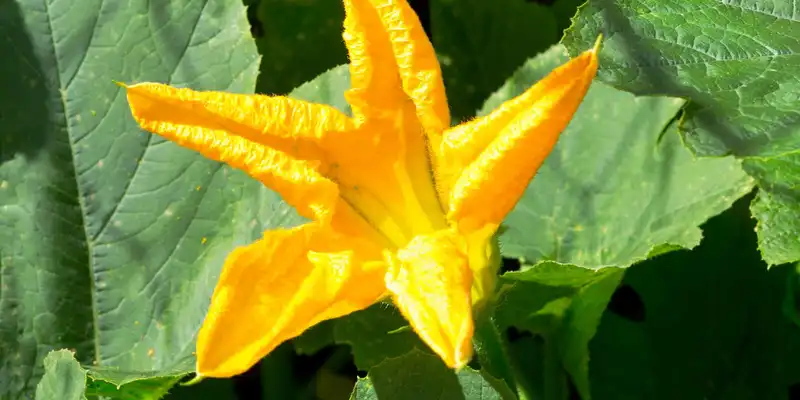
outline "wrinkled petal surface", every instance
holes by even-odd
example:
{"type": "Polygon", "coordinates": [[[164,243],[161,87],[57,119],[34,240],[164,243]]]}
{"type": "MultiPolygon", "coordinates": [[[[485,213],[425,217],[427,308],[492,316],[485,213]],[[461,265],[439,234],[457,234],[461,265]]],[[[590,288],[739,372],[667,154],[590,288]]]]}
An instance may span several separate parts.
{"type": "Polygon", "coordinates": [[[395,304],[424,342],[452,368],[461,368],[471,359],[472,353],[473,318],[471,297],[472,275],[465,252],[466,246],[464,239],[452,230],[443,230],[430,235],[419,235],[395,255],[387,255],[389,269],[386,275],[386,286],[391,293],[395,304]]]}
{"type": "Polygon", "coordinates": [[[412,102],[424,131],[437,137],[450,123],[450,116],[439,64],[432,46],[417,16],[406,1],[388,0],[345,0],[345,28],[343,36],[349,52],[351,73],[351,89],[347,96],[357,118],[366,118],[382,110],[396,109],[409,98],[412,102]]]}
{"type": "Polygon", "coordinates": [[[351,73],[351,89],[345,94],[351,105],[358,128],[352,133],[335,136],[325,144],[336,155],[335,164],[339,167],[331,173],[339,184],[342,197],[369,220],[393,245],[404,246],[417,232],[429,233],[445,227],[446,223],[431,174],[428,139],[421,115],[436,124],[449,123],[444,92],[438,72],[429,72],[430,67],[439,71],[432,48],[415,14],[404,2],[372,2],[368,0],[345,0],[346,12],[344,38],[349,52],[351,73]],[[438,82],[438,93],[435,84],[422,84],[419,79],[431,75],[431,82],[438,82]]]}
{"type": "MultiPolygon", "coordinates": [[[[242,170],[277,192],[304,217],[316,220],[329,220],[339,198],[339,191],[335,183],[323,176],[319,171],[320,161],[296,159],[285,153],[262,143],[281,145],[291,151],[291,138],[300,135],[301,123],[292,128],[293,122],[304,121],[306,128],[311,128],[304,137],[311,138],[321,134],[325,128],[338,129],[347,125],[336,117],[324,123],[308,121],[312,119],[336,114],[328,112],[318,112],[316,116],[306,115],[313,107],[302,105],[296,110],[292,111],[283,103],[271,110],[266,103],[257,108],[252,101],[249,108],[236,108],[238,103],[247,103],[245,96],[211,92],[205,94],[158,84],[140,84],[127,87],[128,99],[134,117],[141,127],[185,147],[198,151],[206,157],[223,162],[242,170]],[[261,112],[272,113],[278,117],[283,117],[284,121],[270,121],[254,115],[261,112]],[[210,96],[217,100],[199,101],[201,96],[210,96]],[[240,135],[255,139],[262,139],[260,143],[240,135]]],[[[308,153],[317,151],[312,139],[307,147],[308,153]]],[[[269,102],[264,96],[259,96],[264,102],[269,102]]]]}
{"type": "Polygon", "coordinates": [[[127,87],[132,109],[141,108],[145,101],[151,104],[147,119],[154,123],[170,124],[181,127],[201,127],[230,133],[252,142],[261,144],[282,152],[296,159],[321,160],[325,158],[319,143],[328,133],[349,131],[355,126],[350,118],[331,106],[306,102],[281,96],[248,95],[211,91],[197,91],[154,83],[143,83],[127,87]]]}
{"type": "Polygon", "coordinates": [[[358,239],[339,238],[314,223],[287,230],[266,231],[263,239],[250,245],[236,249],[228,257],[213,295],[211,305],[198,337],[197,346],[197,372],[202,376],[227,377],[244,372],[281,343],[296,336],[321,321],[341,316],[367,307],[384,296],[385,263],[368,260],[377,251],[368,245],[360,246],[358,239]]]}
{"type": "Polygon", "coordinates": [[[465,231],[479,229],[488,224],[498,226],[519,200],[538,169],[552,150],[561,132],[565,129],[584,97],[597,70],[596,47],[556,69],[520,96],[503,104],[490,114],[464,125],[446,131],[438,154],[437,171],[440,187],[449,187],[448,218],[465,231]]]}

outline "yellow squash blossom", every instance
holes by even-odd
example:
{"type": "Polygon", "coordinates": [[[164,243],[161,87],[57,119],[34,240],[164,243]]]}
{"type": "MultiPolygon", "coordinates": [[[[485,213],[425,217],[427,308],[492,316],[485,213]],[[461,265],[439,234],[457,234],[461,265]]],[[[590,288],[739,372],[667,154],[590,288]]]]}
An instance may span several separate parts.
{"type": "Polygon", "coordinates": [[[422,339],[451,368],[462,368],[472,357],[473,309],[492,294],[499,261],[493,237],[506,214],[512,209],[581,102],[597,70],[596,47],[560,67],[523,94],[506,102],[489,115],[452,127],[437,57],[417,17],[405,0],[344,0],[346,15],[343,35],[350,57],[351,87],[345,95],[352,108],[352,118],[329,106],[282,97],[193,91],[149,82],[126,87],[132,114],[143,128],[243,171],[277,192],[311,222],[295,228],[268,231],[257,242],[236,249],[227,257],[197,342],[197,371],[200,376],[224,377],[242,373],[283,342],[297,336],[315,324],[360,310],[389,297],[422,339]]]}

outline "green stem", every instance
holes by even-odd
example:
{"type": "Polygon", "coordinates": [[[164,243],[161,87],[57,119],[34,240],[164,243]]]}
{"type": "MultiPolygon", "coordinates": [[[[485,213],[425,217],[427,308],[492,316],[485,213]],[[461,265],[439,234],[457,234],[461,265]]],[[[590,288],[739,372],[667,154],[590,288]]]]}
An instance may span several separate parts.
{"type": "Polygon", "coordinates": [[[505,344],[493,316],[493,306],[490,306],[478,315],[476,322],[474,339],[473,341],[481,368],[493,376],[503,380],[513,392],[517,393],[517,387],[505,344]]]}

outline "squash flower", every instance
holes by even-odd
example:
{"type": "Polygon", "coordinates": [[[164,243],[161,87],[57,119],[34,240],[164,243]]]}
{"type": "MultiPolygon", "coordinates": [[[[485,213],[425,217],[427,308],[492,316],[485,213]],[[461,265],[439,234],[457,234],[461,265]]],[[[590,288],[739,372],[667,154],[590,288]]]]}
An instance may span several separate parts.
{"type": "Polygon", "coordinates": [[[581,102],[597,70],[597,46],[566,63],[519,96],[504,103],[492,113],[451,128],[449,111],[437,57],[416,15],[405,0],[343,0],[346,13],[343,36],[350,58],[351,88],[344,94],[352,109],[352,118],[332,107],[283,97],[195,91],[148,82],[125,87],[134,119],[144,129],[241,170],[273,190],[310,222],[294,228],[265,231],[262,239],[232,251],[225,262],[196,343],[198,376],[225,377],[244,372],[275,348],[318,323],[360,310],[390,298],[421,339],[451,368],[461,368],[472,359],[473,312],[493,294],[500,259],[495,236],[502,220],[513,208],[581,102]]]}

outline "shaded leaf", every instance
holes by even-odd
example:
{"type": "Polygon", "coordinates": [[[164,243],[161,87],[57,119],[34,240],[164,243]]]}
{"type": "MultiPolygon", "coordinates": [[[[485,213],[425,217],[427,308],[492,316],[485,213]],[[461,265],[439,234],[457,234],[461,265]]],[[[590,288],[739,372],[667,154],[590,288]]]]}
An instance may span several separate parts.
{"type": "Polygon", "coordinates": [[[334,338],[334,327],[337,322],[336,320],[326,320],[314,326],[292,341],[295,351],[299,354],[308,355],[312,355],[324,348],[335,343],[334,338]]]}
{"type": "Polygon", "coordinates": [[[483,377],[480,372],[465,367],[456,374],[445,365],[437,356],[414,350],[400,357],[388,359],[371,369],[367,378],[359,379],[351,396],[351,400],[368,400],[372,399],[387,400],[416,399],[420,400],[437,399],[471,400],[514,399],[514,395],[502,381],[483,377]]]}
{"type": "Polygon", "coordinates": [[[557,42],[561,34],[553,14],[549,7],[517,0],[431,0],[431,16],[432,39],[442,67],[449,104],[455,121],[473,116],[485,98],[501,84],[521,64],[528,58],[546,49],[557,42]]]}
{"type": "Polygon", "coordinates": [[[259,53],[263,56],[257,86],[257,92],[281,94],[287,93],[297,86],[316,77],[327,69],[347,62],[347,53],[341,36],[344,17],[344,9],[340,1],[320,0],[259,0],[255,12],[257,26],[255,40],[259,53]]]}
{"type": "Polygon", "coordinates": [[[388,304],[379,303],[368,308],[338,319],[334,328],[334,337],[337,343],[350,345],[352,350],[356,365],[360,370],[367,371],[389,358],[398,357],[417,349],[428,351],[427,347],[418,337],[397,309],[388,304]]]}
{"type": "Polygon", "coordinates": [[[542,262],[523,271],[506,273],[501,281],[503,286],[496,311],[496,319],[501,330],[513,336],[507,338],[510,348],[511,359],[519,374],[521,389],[532,398],[559,399],[567,394],[569,374],[582,397],[589,400],[589,356],[588,347],[610,298],[623,276],[624,269],[618,268],[606,268],[592,270],[576,266],[551,262],[542,262]],[[526,332],[530,339],[514,337],[520,330],[526,332]]]}

